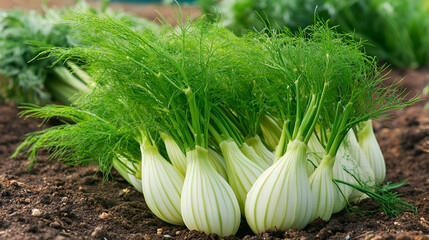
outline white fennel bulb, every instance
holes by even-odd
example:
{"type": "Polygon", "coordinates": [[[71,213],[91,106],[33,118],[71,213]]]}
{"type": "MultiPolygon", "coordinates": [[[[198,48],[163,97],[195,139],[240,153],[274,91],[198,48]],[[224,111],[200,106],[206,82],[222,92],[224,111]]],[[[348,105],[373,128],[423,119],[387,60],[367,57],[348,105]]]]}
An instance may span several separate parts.
{"type": "Polygon", "coordinates": [[[225,161],[221,155],[214,150],[210,148],[208,150],[208,158],[209,162],[214,169],[226,180],[227,180],[226,164],[225,161]]]}
{"type": "Polygon", "coordinates": [[[186,174],[186,159],[185,155],[175,141],[169,136],[165,134],[161,134],[161,136],[164,142],[167,153],[168,156],[172,164],[184,175],[186,174]]]}
{"type": "Polygon", "coordinates": [[[113,160],[113,167],[119,172],[122,177],[127,180],[127,182],[131,184],[135,189],[141,193],[142,193],[141,171],[140,167],[136,164],[131,162],[126,158],[119,154],[117,154],[117,158],[113,160]],[[133,172],[129,171],[133,169],[133,172]]]}
{"type": "Polygon", "coordinates": [[[222,237],[232,235],[236,233],[240,224],[241,213],[237,200],[233,191],[226,181],[216,172],[208,162],[208,154],[206,149],[197,146],[194,150],[187,152],[188,165],[185,180],[183,187],[181,205],[183,219],[187,227],[191,230],[201,231],[207,234],[215,233],[222,237]]]}
{"type": "Polygon", "coordinates": [[[253,148],[245,143],[240,147],[241,152],[249,159],[254,163],[264,170],[268,168],[270,166],[267,162],[263,160],[263,158],[259,156],[253,148]]]}
{"type": "MultiPolygon", "coordinates": [[[[350,156],[347,158],[348,170],[353,176],[353,180],[349,183],[353,183],[357,184],[355,178],[364,183],[370,186],[375,186],[375,181],[374,172],[370,165],[368,160],[361,148],[358,142],[353,130],[351,129],[347,134],[341,146],[344,148],[344,152],[350,156]]],[[[357,203],[364,199],[369,197],[367,195],[353,188],[352,193],[349,198],[349,201],[353,203],[357,203]]]]}
{"type": "Polygon", "coordinates": [[[270,117],[266,115],[264,115],[261,120],[261,121],[260,125],[262,134],[268,146],[273,150],[275,150],[280,140],[281,135],[282,131],[281,127],[270,117]]]}
{"type": "MultiPolygon", "coordinates": [[[[351,155],[344,146],[342,143],[339,148],[336,156],[336,160],[333,167],[333,178],[352,184],[357,184],[352,174],[357,171],[355,167],[357,163],[356,162],[351,155]]],[[[337,187],[335,205],[334,203],[333,213],[339,212],[346,206],[347,202],[354,191],[354,188],[345,184],[337,182],[337,187]]]]}
{"type": "Polygon", "coordinates": [[[142,188],[142,184],[141,175],[139,179],[138,176],[128,173],[129,178],[131,182],[131,183],[136,190],[141,193],[143,192],[142,188]]]}
{"type": "Polygon", "coordinates": [[[253,184],[263,171],[263,169],[245,156],[241,151],[236,143],[231,139],[229,140],[223,141],[220,143],[220,147],[225,160],[227,169],[228,181],[236,196],[241,209],[243,212],[247,194],[251,188],[253,184]]]}
{"type": "Polygon", "coordinates": [[[270,166],[273,164],[274,158],[274,152],[270,151],[263,143],[259,136],[257,134],[256,136],[248,138],[245,139],[245,142],[254,149],[257,154],[270,166]]]}
{"type": "MultiPolygon", "coordinates": [[[[175,141],[169,136],[165,134],[162,134],[162,138],[165,144],[167,154],[172,164],[184,175],[186,174],[186,170],[187,162],[185,154],[181,150],[175,141]]],[[[216,171],[223,177],[227,179],[226,169],[226,165],[224,159],[215,151],[209,148],[208,157],[209,162],[216,171]]]]}
{"type": "Polygon", "coordinates": [[[333,166],[335,162],[335,158],[333,158],[329,155],[324,155],[320,164],[315,170],[312,174],[309,179],[311,191],[313,198],[313,208],[311,221],[319,217],[326,221],[330,219],[333,212],[336,196],[337,198],[337,192],[338,190],[334,182],[332,181],[333,177],[333,166]]]}
{"type": "Polygon", "coordinates": [[[269,229],[274,230],[278,229],[284,231],[292,228],[303,229],[309,222],[311,217],[312,207],[312,199],[306,166],[306,157],[307,147],[303,142],[295,140],[288,144],[286,153],[260,176],[256,181],[251,189],[248,193],[245,205],[245,216],[250,227],[254,233],[259,233],[269,229]]]}
{"type": "Polygon", "coordinates": [[[307,171],[310,176],[314,171],[321,161],[322,157],[324,154],[325,150],[315,134],[316,133],[313,133],[310,138],[308,144],[307,142],[308,150],[307,158],[312,163],[307,164],[307,171]]]}
{"type": "Polygon", "coordinates": [[[355,176],[362,181],[371,186],[375,185],[375,177],[374,172],[372,168],[368,159],[361,148],[358,142],[353,130],[351,129],[346,136],[342,144],[346,150],[350,155],[352,160],[358,165],[358,171],[355,170],[354,174],[359,174],[355,176]]]}
{"type": "Polygon", "coordinates": [[[118,158],[114,158],[112,162],[113,164],[113,166],[118,172],[126,181],[132,185],[131,180],[129,178],[129,171],[125,165],[125,163],[121,160],[121,156],[118,155],[118,158]]]}
{"type": "Polygon", "coordinates": [[[374,134],[371,120],[369,120],[364,123],[363,128],[358,132],[359,144],[362,150],[369,162],[372,169],[374,173],[375,183],[378,184],[382,184],[385,178],[386,170],[384,158],[381,150],[374,134]]]}
{"type": "Polygon", "coordinates": [[[142,188],[144,197],[147,205],[154,214],[161,219],[166,222],[177,225],[184,225],[181,214],[181,194],[184,181],[184,176],[172,165],[165,159],[161,156],[156,147],[146,145],[141,146],[142,158],[142,188]]]}

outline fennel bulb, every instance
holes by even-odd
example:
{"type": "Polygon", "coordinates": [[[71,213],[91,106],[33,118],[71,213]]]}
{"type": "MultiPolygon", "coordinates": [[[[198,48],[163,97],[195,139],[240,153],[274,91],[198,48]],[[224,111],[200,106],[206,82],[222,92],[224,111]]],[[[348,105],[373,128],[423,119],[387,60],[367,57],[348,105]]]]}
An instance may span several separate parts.
{"type": "Polygon", "coordinates": [[[228,180],[226,169],[226,165],[225,161],[221,155],[214,150],[210,148],[208,150],[208,160],[212,167],[226,180],[228,180]]]}
{"type": "Polygon", "coordinates": [[[309,150],[307,155],[308,161],[311,161],[311,163],[307,164],[307,171],[310,176],[314,171],[315,169],[315,165],[317,167],[321,161],[322,157],[324,154],[325,150],[315,134],[313,132],[307,144],[309,150]]]}
{"type": "Polygon", "coordinates": [[[264,170],[268,168],[270,166],[263,158],[259,156],[253,148],[245,143],[240,148],[241,152],[250,160],[264,170]]]}
{"type": "Polygon", "coordinates": [[[184,175],[186,174],[186,159],[185,155],[175,141],[169,136],[165,134],[161,134],[161,136],[164,142],[168,157],[173,165],[174,166],[184,175]]]}
{"type": "Polygon", "coordinates": [[[264,115],[261,120],[261,124],[260,125],[262,134],[268,146],[273,150],[275,150],[280,140],[281,135],[282,131],[281,127],[270,117],[266,115],[264,115]]]}
{"type": "Polygon", "coordinates": [[[286,153],[260,176],[256,181],[248,193],[245,205],[245,216],[250,227],[254,233],[259,233],[268,229],[275,230],[286,230],[293,228],[301,229],[309,223],[312,213],[312,208],[313,202],[310,189],[306,167],[307,162],[306,159],[307,146],[301,141],[296,140],[289,143],[288,144],[286,153]]]}
{"type": "MultiPolygon", "coordinates": [[[[175,141],[169,136],[165,134],[162,134],[162,138],[165,144],[166,150],[167,150],[167,154],[173,165],[184,175],[186,174],[186,170],[187,162],[185,154],[181,150],[175,141]]],[[[209,162],[216,171],[223,177],[227,179],[225,160],[215,151],[209,148],[208,153],[208,158],[209,162]]]]}
{"type": "Polygon", "coordinates": [[[329,155],[324,155],[321,163],[315,170],[309,179],[311,192],[313,199],[313,208],[311,221],[319,217],[326,221],[329,220],[333,212],[335,200],[337,196],[337,192],[338,190],[334,182],[332,181],[333,177],[333,166],[335,162],[335,158],[333,158],[329,155]]]}
{"type": "Polygon", "coordinates": [[[181,214],[181,195],[184,177],[178,170],[165,159],[161,155],[155,147],[148,145],[141,145],[142,159],[142,188],[144,197],[147,205],[154,214],[161,219],[166,222],[177,225],[184,225],[181,214]]]}
{"type": "Polygon", "coordinates": [[[358,170],[353,173],[362,181],[371,186],[375,185],[375,175],[373,170],[368,159],[361,148],[358,142],[353,130],[351,128],[343,141],[344,148],[349,154],[350,152],[350,156],[358,166],[358,170]]]}
{"type": "MultiPolygon", "coordinates": [[[[358,184],[354,178],[351,174],[357,175],[356,167],[357,163],[356,161],[349,152],[344,146],[342,143],[339,148],[336,156],[336,160],[333,167],[333,178],[336,179],[353,184],[358,184]]],[[[359,194],[360,192],[349,186],[341,183],[337,183],[336,188],[337,188],[336,195],[336,200],[334,204],[333,213],[339,212],[345,207],[347,202],[354,191],[358,191],[354,194],[359,194]]]]}
{"type": "Polygon", "coordinates": [[[206,234],[215,233],[222,237],[232,235],[236,233],[240,224],[240,210],[237,199],[232,189],[228,184],[212,167],[208,162],[208,154],[206,149],[197,146],[194,150],[187,152],[188,165],[187,166],[187,172],[182,192],[181,206],[183,219],[187,227],[191,230],[195,230],[205,232],[206,234]]]}
{"type": "Polygon", "coordinates": [[[133,186],[138,192],[142,193],[142,192],[141,169],[133,163],[129,161],[124,157],[119,154],[117,154],[117,158],[113,159],[113,166],[127,182],[133,186]],[[133,169],[136,173],[131,173],[129,169],[133,169]]]}
{"type": "Polygon", "coordinates": [[[142,180],[140,179],[136,176],[129,173],[128,175],[130,179],[131,183],[135,189],[141,193],[142,193],[143,189],[142,191],[142,180]]]}
{"type": "Polygon", "coordinates": [[[374,134],[372,124],[372,120],[369,120],[364,123],[362,128],[358,131],[359,144],[363,152],[367,158],[374,173],[374,177],[376,185],[383,183],[385,178],[386,170],[384,158],[378,143],[374,134]]]}
{"type": "Polygon", "coordinates": [[[131,181],[128,174],[129,172],[129,170],[123,165],[125,164],[121,159],[120,161],[121,157],[119,154],[118,158],[114,158],[112,161],[113,166],[118,172],[126,181],[132,185],[131,181]]]}
{"type": "MultiPolygon", "coordinates": [[[[351,129],[347,134],[342,144],[343,149],[348,157],[346,163],[348,163],[348,169],[350,173],[347,175],[353,174],[351,181],[347,181],[347,182],[356,184],[357,183],[355,178],[369,186],[375,186],[375,181],[374,172],[370,165],[368,160],[361,148],[358,142],[353,130],[351,129]]],[[[367,195],[353,188],[352,193],[349,198],[349,202],[357,203],[364,199],[369,197],[367,195]]]]}
{"type": "Polygon", "coordinates": [[[262,173],[263,169],[257,165],[243,154],[236,143],[236,142],[231,139],[220,142],[220,147],[226,163],[228,179],[229,183],[235,194],[237,198],[240,208],[243,212],[247,194],[256,180],[262,173]]]}
{"type": "Polygon", "coordinates": [[[248,138],[245,139],[245,142],[254,149],[257,154],[270,166],[273,164],[274,157],[274,153],[267,148],[263,143],[259,136],[257,134],[256,136],[248,138]]]}

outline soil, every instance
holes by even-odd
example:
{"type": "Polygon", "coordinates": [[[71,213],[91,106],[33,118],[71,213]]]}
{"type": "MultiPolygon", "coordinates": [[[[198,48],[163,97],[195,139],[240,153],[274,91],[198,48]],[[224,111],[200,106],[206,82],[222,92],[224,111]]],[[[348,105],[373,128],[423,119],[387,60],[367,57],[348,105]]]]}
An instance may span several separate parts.
{"type": "MultiPolygon", "coordinates": [[[[23,139],[25,134],[39,129],[40,121],[33,119],[25,120],[17,117],[18,106],[2,104],[0,111],[0,239],[188,239],[219,239],[215,234],[207,235],[181,227],[168,224],[155,217],[146,206],[143,196],[135,190],[114,171],[113,175],[115,180],[102,184],[102,177],[94,166],[72,168],[54,160],[48,161],[48,154],[42,154],[37,163],[31,170],[27,169],[28,160],[22,157],[15,159],[8,158],[23,139]],[[33,216],[33,209],[40,210],[40,216],[33,216]]],[[[404,200],[418,207],[417,215],[406,211],[395,218],[389,217],[379,211],[364,215],[343,211],[334,215],[330,221],[326,222],[319,219],[310,224],[304,230],[275,231],[254,235],[243,219],[237,235],[228,239],[407,239],[429,239],[429,111],[423,109],[425,99],[417,105],[395,112],[396,118],[388,122],[389,126],[375,123],[376,135],[385,158],[387,170],[386,181],[397,182],[408,178],[408,182],[397,190],[404,200]]],[[[401,84],[417,94],[429,81],[429,69],[394,71],[390,74],[396,78],[407,77],[401,84]]],[[[376,203],[370,200],[361,203],[358,207],[363,210],[372,210],[378,207],[376,203]]]]}
{"type": "MultiPolygon", "coordinates": [[[[54,160],[49,161],[47,153],[41,154],[37,164],[31,170],[27,169],[28,160],[22,157],[15,159],[9,158],[26,134],[39,129],[41,121],[33,119],[25,120],[16,116],[20,112],[14,104],[1,104],[0,109],[0,239],[172,239],[219,239],[215,234],[208,235],[181,227],[168,224],[155,217],[146,206],[143,196],[131,187],[117,172],[113,172],[114,181],[109,181],[102,184],[102,177],[95,166],[72,168],[54,160]],[[39,209],[39,214],[33,209],[39,209]]],[[[243,219],[237,235],[226,239],[418,239],[429,239],[429,110],[424,110],[425,99],[414,106],[395,111],[395,119],[374,124],[376,135],[385,158],[387,172],[386,181],[397,182],[408,178],[408,182],[397,190],[404,200],[418,207],[417,215],[409,212],[400,213],[398,217],[389,217],[379,211],[364,215],[344,211],[335,214],[328,222],[318,219],[302,230],[272,231],[254,235],[243,219]]],[[[395,80],[406,76],[400,87],[408,88],[413,93],[420,93],[424,86],[429,83],[429,68],[415,70],[393,70],[390,74],[395,80]]],[[[40,4],[41,0],[22,1],[12,0],[0,2],[0,8],[22,7],[24,2],[28,8],[40,4]]],[[[377,204],[369,199],[356,206],[363,210],[373,210],[377,208],[377,204]]],[[[147,9],[143,10],[127,5],[129,9],[134,9],[140,16],[147,16],[147,9]]],[[[55,1],[55,3],[67,2],[67,0],[55,1]]]]}

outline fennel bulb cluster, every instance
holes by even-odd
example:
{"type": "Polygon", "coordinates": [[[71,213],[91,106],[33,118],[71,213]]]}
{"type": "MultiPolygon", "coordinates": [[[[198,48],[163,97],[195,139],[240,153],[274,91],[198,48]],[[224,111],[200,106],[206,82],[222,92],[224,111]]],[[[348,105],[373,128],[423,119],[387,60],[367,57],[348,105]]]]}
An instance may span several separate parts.
{"type": "MultiPolygon", "coordinates": [[[[396,97],[394,88],[382,87],[376,62],[364,55],[360,43],[351,41],[322,23],[297,33],[264,31],[239,37],[221,27],[219,23],[210,23],[204,20],[178,22],[178,27],[149,28],[137,33],[125,25],[111,19],[87,14],[76,14],[76,27],[82,31],[82,37],[92,44],[69,49],[51,49],[62,58],[82,58],[94,72],[94,84],[89,91],[83,92],[72,106],[29,107],[22,113],[34,117],[60,117],[68,120],[61,126],[57,126],[29,135],[16,152],[26,152],[33,159],[41,148],[51,150],[54,156],[72,164],[97,164],[107,177],[113,166],[138,191],[142,192],[147,205],[156,216],[166,222],[209,234],[213,233],[222,237],[237,234],[243,214],[253,233],[259,233],[268,230],[302,229],[317,217],[328,221],[332,214],[345,208],[348,203],[357,202],[365,196],[377,197],[376,187],[384,181],[385,171],[384,160],[368,119],[378,117],[392,110],[412,103],[416,99],[406,100],[396,97]],[[371,101],[375,96],[384,96],[376,101],[371,101]],[[353,133],[358,129],[358,139],[353,133]]],[[[383,204],[392,204],[382,197],[383,204]]]]}

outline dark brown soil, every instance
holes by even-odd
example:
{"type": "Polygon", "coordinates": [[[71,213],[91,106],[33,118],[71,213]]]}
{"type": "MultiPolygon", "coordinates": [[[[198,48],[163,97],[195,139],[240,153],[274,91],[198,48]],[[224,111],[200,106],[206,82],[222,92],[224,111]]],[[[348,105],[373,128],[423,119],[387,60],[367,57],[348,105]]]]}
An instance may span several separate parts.
{"type": "MultiPolygon", "coordinates": [[[[32,119],[24,120],[17,117],[18,109],[13,105],[0,105],[0,239],[218,239],[215,235],[207,235],[168,224],[155,217],[146,206],[143,196],[126,183],[118,174],[114,172],[115,181],[109,181],[102,185],[102,178],[94,166],[75,168],[69,167],[55,161],[47,161],[47,155],[42,155],[37,165],[29,171],[27,169],[28,159],[21,158],[10,160],[10,156],[23,138],[25,134],[38,129],[39,121],[32,119]],[[32,209],[40,209],[41,216],[32,216],[32,209]]],[[[397,189],[405,201],[414,204],[418,209],[418,213],[414,215],[408,212],[402,213],[398,217],[390,218],[380,212],[362,216],[344,211],[334,215],[328,223],[319,219],[309,225],[303,230],[290,230],[286,232],[268,232],[254,236],[244,220],[237,235],[229,239],[282,239],[286,238],[299,239],[429,239],[429,110],[423,110],[424,103],[396,112],[397,118],[389,122],[390,127],[375,123],[376,134],[385,157],[387,168],[386,180],[394,182],[409,179],[405,185],[397,189]]],[[[418,70],[394,71],[393,76],[408,75],[402,84],[410,88],[414,92],[420,92],[423,86],[429,82],[429,69],[418,70]]],[[[373,209],[377,205],[371,201],[365,201],[357,207],[364,209],[373,209]]]]}

